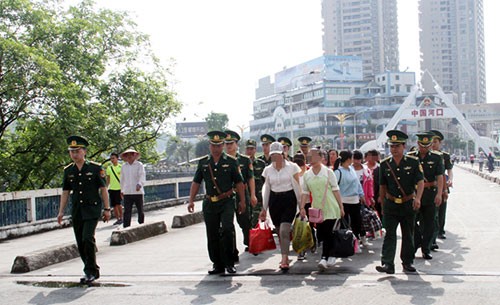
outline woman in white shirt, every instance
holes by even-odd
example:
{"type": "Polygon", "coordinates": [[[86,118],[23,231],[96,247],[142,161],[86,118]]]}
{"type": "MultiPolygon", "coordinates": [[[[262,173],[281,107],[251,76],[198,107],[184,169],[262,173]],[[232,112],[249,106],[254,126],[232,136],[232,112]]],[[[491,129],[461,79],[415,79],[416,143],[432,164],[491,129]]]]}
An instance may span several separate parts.
{"type": "Polygon", "coordinates": [[[336,219],[344,216],[344,210],[341,197],[337,183],[337,179],[332,170],[323,165],[322,160],[327,153],[317,148],[313,148],[309,151],[309,155],[311,162],[311,167],[304,175],[304,183],[302,187],[303,192],[300,207],[300,213],[302,217],[306,217],[305,204],[309,197],[309,192],[312,196],[312,201],[313,207],[322,210],[324,221],[317,224],[318,238],[320,235],[323,242],[322,257],[317,267],[322,271],[335,264],[336,258],[330,255],[333,248],[333,228],[336,219]]]}
{"type": "Polygon", "coordinates": [[[270,147],[270,154],[272,163],[264,169],[262,176],[266,179],[263,188],[263,208],[260,214],[260,219],[265,221],[267,214],[268,207],[271,220],[277,229],[280,242],[280,248],[282,257],[279,266],[281,270],[289,270],[289,254],[291,225],[297,212],[298,197],[300,198],[299,176],[300,168],[295,164],[284,159],[282,143],[277,142],[273,142],[270,147]]]}

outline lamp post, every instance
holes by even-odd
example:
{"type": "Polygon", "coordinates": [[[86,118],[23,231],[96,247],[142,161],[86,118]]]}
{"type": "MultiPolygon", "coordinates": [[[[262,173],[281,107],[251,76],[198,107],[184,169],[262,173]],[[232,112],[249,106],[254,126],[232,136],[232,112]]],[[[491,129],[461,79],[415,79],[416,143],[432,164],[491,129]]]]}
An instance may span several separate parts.
{"type": "Polygon", "coordinates": [[[354,149],[358,148],[357,147],[357,127],[356,116],[358,115],[372,110],[372,108],[365,108],[358,112],[356,112],[353,116],[354,131],[353,129],[354,137],[354,149]]]}
{"type": "MultiPolygon", "coordinates": [[[[293,146],[294,140],[293,121],[293,98],[292,98],[289,103],[290,121],[289,125],[290,129],[290,139],[292,143],[292,147],[293,146]]],[[[315,70],[310,71],[310,72],[299,75],[297,75],[291,78],[290,83],[293,87],[294,85],[294,80],[297,79],[301,78],[308,75],[314,74],[318,74],[321,72],[316,70],[315,70]]],[[[286,93],[284,96],[284,103],[286,103],[286,93]]]]}
{"type": "Polygon", "coordinates": [[[339,114],[333,115],[335,117],[339,120],[340,124],[340,132],[341,146],[341,150],[345,149],[344,148],[344,135],[343,126],[346,119],[351,117],[352,115],[351,115],[343,113],[339,114]]]}

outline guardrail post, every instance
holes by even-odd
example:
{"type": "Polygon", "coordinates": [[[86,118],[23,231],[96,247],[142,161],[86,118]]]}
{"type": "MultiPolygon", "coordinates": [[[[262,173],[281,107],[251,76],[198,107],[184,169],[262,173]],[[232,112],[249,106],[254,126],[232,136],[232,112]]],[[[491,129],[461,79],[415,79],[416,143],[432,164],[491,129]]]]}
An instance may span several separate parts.
{"type": "Polygon", "coordinates": [[[28,198],[27,199],[27,214],[26,212],[28,222],[32,222],[37,220],[36,217],[36,195],[34,194],[28,198]]]}

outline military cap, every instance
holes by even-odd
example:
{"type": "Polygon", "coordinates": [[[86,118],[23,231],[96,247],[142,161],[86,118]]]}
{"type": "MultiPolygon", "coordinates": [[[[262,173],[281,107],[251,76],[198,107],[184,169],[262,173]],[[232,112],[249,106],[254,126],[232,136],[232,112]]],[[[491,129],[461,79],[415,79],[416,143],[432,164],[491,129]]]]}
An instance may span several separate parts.
{"type": "Polygon", "coordinates": [[[225,139],[226,135],[224,132],[220,131],[211,131],[207,133],[208,139],[209,137],[209,142],[210,144],[219,145],[223,144],[225,139]]]}
{"type": "Polygon", "coordinates": [[[430,130],[430,134],[431,133],[433,134],[436,139],[437,137],[440,141],[443,140],[444,140],[444,136],[443,135],[440,131],[436,130],[430,130]]]}
{"type": "Polygon", "coordinates": [[[268,134],[265,134],[261,135],[260,139],[263,144],[265,143],[269,143],[269,144],[276,141],[275,138],[268,134]]]}
{"type": "Polygon", "coordinates": [[[234,131],[230,130],[225,130],[224,132],[226,135],[224,142],[227,143],[237,142],[241,139],[238,133],[234,131]]]}
{"type": "Polygon", "coordinates": [[[428,146],[432,144],[432,139],[434,135],[435,134],[428,132],[422,132],[424,133],[420,133],[416,134],[417,138],[417,142],[421,145],[425,147],[426,146],[428,146]]]}
{"type": "Polygon", "coordinates": [[[88,141],[84,138],[80,136],[79,136],[74,135],[67,138],[68,150],[77,150],[81,148],[85,148],[89,145],[88,141]]]}
{"type": "Polygon", "coordinates": [[[405,133],[399,130],[388,130],[386,134],[388,138],[387,143],[390,145],[405,144],[408,138],[408,135],[405,133]]]}
{"type": "Polygon", "coordinates": [[[246,142],[246,147],[249,148],[253,148],[251,147],[255,148],[257,145],[256,141],[252,139],[248,139],[246,142]]]}
{"type": "Polygon", "coordinates": [[[277,142],[279,142],[284,146],[288,146],[289,148],[292,144],[291,140],[289,138],[285,137],[281,137],[279,138],[278,138],[277,142]]]}
{"type": "Polygon", "coordinates": [[[309,144],[312,140],[310,137],[304,136],[303,137],[299,137],[298,140],[300,144],[300,146],[308,146],[309,144]]]}

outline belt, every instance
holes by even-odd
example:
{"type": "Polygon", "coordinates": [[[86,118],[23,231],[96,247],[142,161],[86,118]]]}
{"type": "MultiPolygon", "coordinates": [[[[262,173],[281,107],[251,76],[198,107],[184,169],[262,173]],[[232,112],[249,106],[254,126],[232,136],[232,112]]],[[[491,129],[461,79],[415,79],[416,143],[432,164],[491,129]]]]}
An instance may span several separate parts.
{"type": "Polygon", "coordinates": [[[208,195],[204,196],[211,202],[214,203],[227,198],[232,197],[234,193],[232,189],[219,195],[211,195],[213,196],[208,195]]]}
{"type": "Polygon", "coordinates": [[[405,202],[415,198],[415,194],[413,192],[412,194],[402,197],[396,197],[390,194],[386,194],[386,197],[387,199],[392,201],[397,204],[401,204],[405,202]]]}
{"type": "Polygon", "coordinates": [[[294,189],[282,192],[278,192],[270,191],[274,194],[272,195],[278,196],[282,196],[287,194],[292,191],[294,191],[292,190],[294,189]]]}
{"type": "Polygon", "coordinates": [[[437,181],[432,181],[434,182],[424,182],[424,188],[432,188],[437,186],[437,181]]]}

